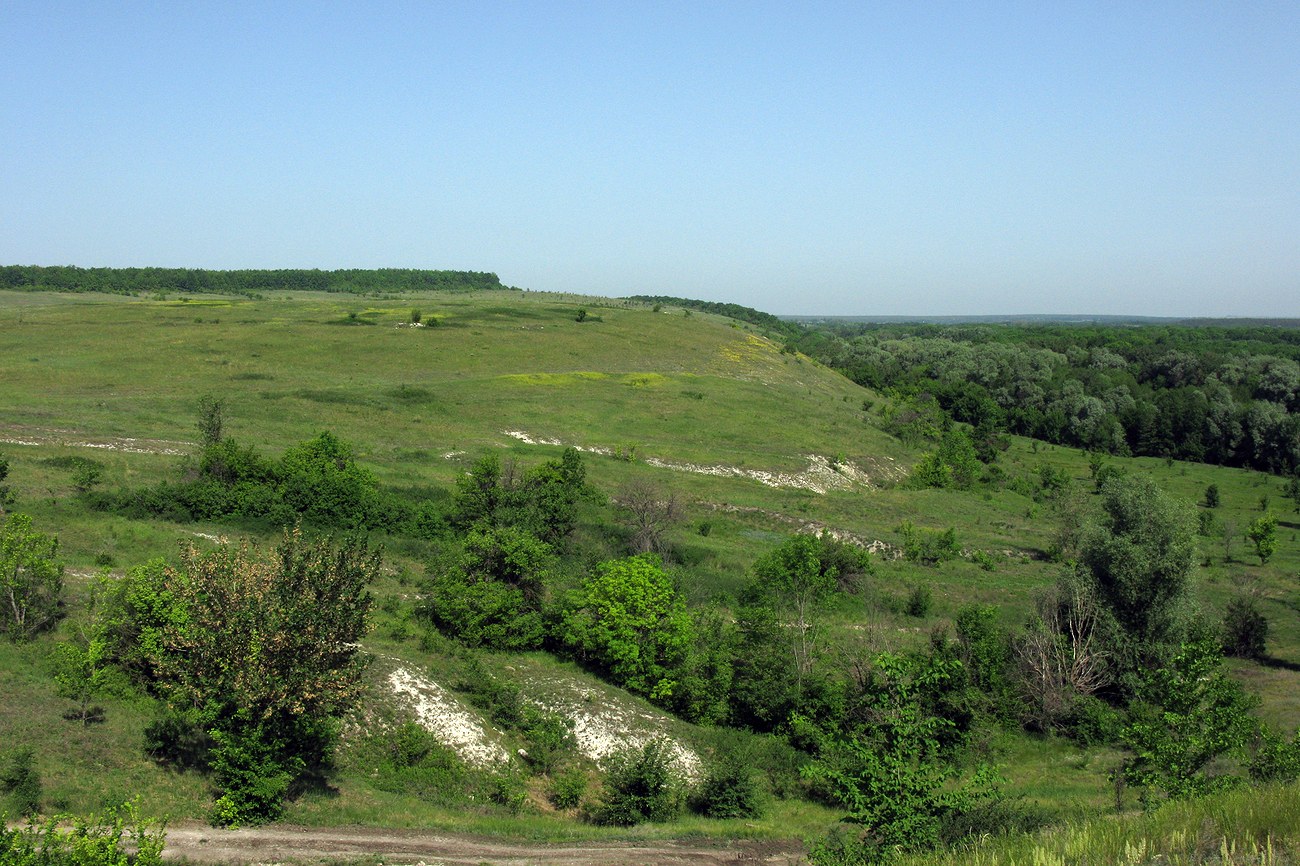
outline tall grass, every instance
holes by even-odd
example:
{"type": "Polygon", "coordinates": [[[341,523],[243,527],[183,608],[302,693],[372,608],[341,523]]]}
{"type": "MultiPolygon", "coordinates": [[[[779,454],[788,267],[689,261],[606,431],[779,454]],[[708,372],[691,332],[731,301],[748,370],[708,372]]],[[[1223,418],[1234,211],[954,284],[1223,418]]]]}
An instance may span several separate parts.
{"type": "Polygon", "coordinates": [[[1153,813],[1096,818],[1085,822],[1070,822],[1036,833],[984,838],[948,851],[902,858],[897,862],[911,866],[1073,866],[1093,864],[1167,864],[1171,866],[1198,864],[1259,864],[1263,865],[1300,863],[1300,785],[1295,784],[1244,788],[1197,800],[1167,804],[1153,813]]]}

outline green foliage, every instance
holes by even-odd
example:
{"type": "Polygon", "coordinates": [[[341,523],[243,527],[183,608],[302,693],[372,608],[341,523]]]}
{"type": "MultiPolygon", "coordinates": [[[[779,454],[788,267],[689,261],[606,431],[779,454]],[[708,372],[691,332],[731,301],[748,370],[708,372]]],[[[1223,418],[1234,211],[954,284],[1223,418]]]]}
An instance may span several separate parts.
{"type": "Polygon", "coordinates": [[[521,650],[539,648],[544,637],[541,607],[547,581],[554,567],[554,556],[549,546],[526,530],[508,526],[496,527],[483,523],[470,528],[461,542],[460,553],[433,564],[423,611],[437,627],[472,647],[482,646],[506,650],[521,650]]]}
{"type": "Polygon", "coordinates": [[[43,787],[39,773],[35,766],[35,754],[31,748],[20,748],[5,757],[0,767],[0,793],[4,794],[14,812],[23,817],[33,816],[40,812],[43,787]]]}
{"type": "Polygon", "coordinates": [[[481,783],[450,749],[444,746],[429,732],[415,722],[405,721],[387,730],[377,731],[364,738],[359,747],[357,759],[366,767],[370,784],[380,791],[411,796],[432,804],[446,806],[462,806],[474,800],[481,783]]]}
{"type": "Polygon", "coordinates": [[[960,662],[933,659],[926,662],[889,653],[876,657],[874,685],[863,695],[869,721],[851,736],[830,740],[817,760],[805,768],[805,775],[818,791],[847,812],[842,821],[855,827],[812,846],[813,863],[874,863],[886,861],[900,851],[924,850],[939,844],[945,820],[997,797],[997,776],[991,767],[980,765],[971,776],[961,780],[957,767],[945,756],[943,743],[954,723],[925,709],[924,694],[948,687],[960,673],[960,662]]]}
{"type": "Polygon", "coordinates": [[[676,691],[679,675],[695,638],[684,600],[654,554],[645,554],[601,563],[567,599],[561,614],[557,638],[574,656],[608,674],[615,683],[658,702],[668,702],[676,691]]]}
{"type": "Polygon", "coordinates": [[[357,542],[308,541],[296,530],[287,533],[272,555],[264,558],[254,548],[223,545],[205,554],[187,547],[179,568],[140,569],[122,598],[127,603],[118,632],[134,639],[133,655],[174,711],[208,733],[212,744],[206,760],[222,793],[213,811],[217,822],[232,824],[274,819],[293,780],[327,758],[333,735],[332,718],[350,707],[359,693],[362,664],[355,644],[364,631],[371,597],[366,587],[379,571],[379,556],[357,542]]]}
{"type": "Polygon", "coordinates": [[[1219,507],[1221,500],[1219,488],[1217,484],[1212,483],[1206,486],[1204,494],[1204,503],[1206,508],[1214,509],[1219,507]]]}
{"type": "Polygon", "coordinates": [[[1222,625],[1222,647],[1225,654],[1231,656],[1258,660],[1265,656],[1269,626],[1268,621],[1260,611],[1254,598],[1247,596],[1240,596],[1230,601],[1226,609],[1222,625]]]}
{"type": "Polygon", "coordinates": [[[503,468],[499,457],[494,453],[486,454],[474,463],[469,473],[458,480],[451,519],[453,526],[463,530],[478,524],[496,527],[507,526],[526,530],[551,545],[556,545],[570,535],[576,523],[578,502],[595,495],[587,488],[585,466],[577,449],[566,448],[559,459],[546,462],[522,474],[512,465],[503,468]]]}
{"type": "Polygon", "coordinates": [[[656,739],[646,743],[644,747],[623,752],[610,759],[610,766],[605,779],[600,801],[591,811],[590,819],[600,825],[629,826],[645,822],[663,822],[671,820],[681,812],[683,801],[683,791],[672,770],[671,757],[666,740],[656,739]]]}
{"type": "Polygon", "coordinates": [[[505,289],[495,273],[387,268],[326,270],[312,269],[212,270],[180,268],[84,268],[73,266],[2,266],[0,270],[0,287],[31,291],[94,292],[127,295],[181,291],[258,297],[267,290],[311,291],[360,294],[377,292],[436,291],[461,292],[505,289]]]}
{"type": "Polygon", "coordinates": [[[6,458],[0,453],[0,519],[4,516],[6,508],[14,502],[14,497],[12,492],[7,485],[3,483],[7,477],[9,472],[9,464],[6,458]]]}
{"type": "Polygon", "coordinates": [[[580,308],[577,312],[575,316],[575,321],[579,323],[586,321],[587,317],[587,310],[580,308]]]}
{"type": "Polygon", "coordinates": [[[549,789],[548,798],[557,809],[567,810],[577,808],[580,804],[587,790],[588,780],[586,774],[577,768],[571,768],[553,777],[549,789]]]}
{"type": "Polygon", "coordinates": [[[1300,777],[1300,729],[1289,742],[1271,730],[1265,729],[1261,732],[1248,768],[1250,778],[1258,782],[1293,782],[1300,777]]]}
{"type": "Polygon", "coordinates": [[[1122,740],[1133,754],[1121,769],[1125,783],[1141,789],[1144,802],[1151,802],[1157,793],[1170,800],[1198,796],[1235,781],[1232,777],[1210,775],[1209,766],[1217,756],[1240,753],[1258,726],[1249,714],[1255,702],[1224,672],[1217,642],[1205,639],[1182,645],[1167,666],[1147,674],[1130,709],[1130,723],[1122,730],[1122,740]]]}
{"type": "Polygon", "coordinates": [[[902,538],[904,559],[925,565],[934,566],[960,557],[961,550],[956,538],[955,529],[950,527],[946,530],[930,530],[917,528],[909,521],[904,521],[896,530],[902,538]]]}
{"type": "Polygon", "coordinates": [[[142,820],[134,804],[129,804],[92,818],[71,819],[67,816],[54,816],[42,823],[9,829],[0,820],[0,866],[137,866],[161,866],[165,839],[164,823],[142,820]]]}
{"type": "Polygon", "coordinates": [[[926,455],[913,471],[912,481],[922,487],[949,488],[968,491],[978,479],[981,465],[975,446],[965,429],[954,426],[943,433],[937,450],[926,455]]]}
{"type": "Polygon", "coordinates": [[[1246,536],[1254,547],[1256,554],[1260,559],[1261,564],[1267,563],[1277,548],[1277,518],[1269,513],[1252,521],[1247,529],[1246,536]]]}
{"type": "Polygon", "coordinates": [[[25,514],[15,513],[6,517],[0,527],[0,631],[13,641],[24,641],[53,624],[60,612],[63,583],[63,565],[56,560],[58,545],[57,538],[33,530],[31,518],[25,514]]]}
{"type": "Polygon", "coordinates": [[[757,818],[762,814],[764,805],[762,792],[754,777],[754,767],[750,756],[743,750],[733,746],[721,748],[707,764],[703,781],[692,799],[692,808],[705,816],[718,819],[757,818]]]}
{"type": "Polygon", "coordinates": [[[1009,722],[1016,718],[1019,701],[1014,682],[1012,637],[999,625],[998,610],[994,606],[970,604],[961,608],[954,619],[958,652],[970,682],[983,696],[986,708],[1001,721],[1009,722]]]}
{"type": "Polygon", "coordinates": [[[904,605],[904,613],[908,616],[916,618],[923,618],[929,615],[933,605],[933,596],[929,585],[917,582],[909,593],[904,605]]]}
{"type": "Polygon", "coordinates": [[[1104,622],[1111,634],[1115,661],[1122,673],[1133,674],[1179,639],[1182,609],[1188,597],[1194,562],[1193,530],[1189,510],[1162,492],[1149,479],[1126,475],[1106,482],[1101,493],[1101,508],[1097,518],[1085,527],[1080,542],[1080,564],[1100,604],[1104,622]]]}
{"type": "Polygon", "coordinates": [[[198,420],[197,425],[200,438],[200,444],[206,449],[221,442],[224,437],[224,423],[225,401],[210,395],[202,395],[198,402],[198,420]]]}

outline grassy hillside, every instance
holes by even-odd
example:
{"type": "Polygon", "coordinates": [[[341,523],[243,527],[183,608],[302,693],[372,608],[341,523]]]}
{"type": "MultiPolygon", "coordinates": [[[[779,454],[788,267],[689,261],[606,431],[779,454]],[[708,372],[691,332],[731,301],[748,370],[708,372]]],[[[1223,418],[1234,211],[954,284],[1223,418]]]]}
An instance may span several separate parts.
{"type": "MultiPolygon", "coordinates": [[[[493,449],[530,466],[572,445],[583,450],[590,483],[610,495],[632,480],[650,480],[685,503],[685,515],[669,536],[686,597],[696,603],[734,599],[755,560],[793,532],[828,530],[878,549],[874,576],[830,610],[832,655],[847,664],[867,651],[923,645],[968,602],[995,604],[1005,624],[1018,627],[1062,567],[1046,557],[1063,511],[1086,506],[1092,485],[1087,454],[1013,438],[998,463],[1008,483],[972,492],[913,489],[902,482],[923,454],[881,431],[882,397],[758,335],[744,323],[670,306],[522,292],[407,295],[398,301],[303,293],[162,300],[116,296],[0,293],[0,452],[9,458],[16,508],[32,515],[38,528],[58,534],[69,571],[69,617],[55,634],[28,645],[0,645],[0,742],[33,745],[52,808],[86,811],[139,792],[151,812],[201,818],[210,800],[201,777],[159,769],[139,748],[152,708],[127,689],[105,700],[105,722],[86,728],[65,720],[50,677],[49,646],[74,628],[95,570],[117,573],[156,556],[174,556],[177,541],[236,534],[236,527],[132,519],[87,510],[76,495],[78,461],[93,460],[102,468],[101,488],[135,487],[178,476],[183,460],[197,452],[196,407],[203,394],[225,400],[228,433],[271,454],[327,430],[354,445],[359,459],[388,487],[414,491],[450,488],[480,454],[493,449]],[[932,568],[894,558],[904,520],[924,529],[952,529],[965,556],[932,568]],[[1053,503],[1035,494],[1043,466],[1069,476],[1078,497],[1053,503]],[[931,589],[935,604],[923,617],[906,615],[904,601],[918,585],[931,589]]],[[[1279,480],[1255,472],[1147,459],[1109,462],[1152,478],[1171,494],[1196,503],[1211,482],[1223,493],[1214,520],[1234,531],[1201,538],[1197,597],[1211,619],[1239,592],[1255,594],[1272,626],[1267,663],[1233,662],[1234,673],[1263,697],[1262,717],[1291,730],[1300,720],[1299,520],[1282,498],[1279,480]],[[1278,554],[1262,566],[1239,537],[1266,495],[1280,517],[1278,554]]],[[[356,730],[329,785],[299,798],[289,817],[309,823],[382,822],[399,810],[418,823],[559,838],[605,833],[550,810],[534,783],[525,816],[424,804],[373,788],[356,730]]],[[[981,744],[1020,793],[1061,815],[1104,810],[1114,797],[1105,775],[1119,762],[1114,751],[1082,749],[1066,740],[989,732],[981,744]]],[[[402,663],[447,683],[462,675],[465,659],[453,646],[422,633],[412,614],[427,551],[415,542],[393,539],[367,649],[388,661],[373,669],[372,700],[389,700],[384,672],[402,663]]],[[[538,701],[582,693],[640,718],[648,706],[543,653],[517,657],[484,655],[482,664],[538,701]]],[[[813,835],[835,816],[833,811],[790,799],[751,824],[691,819],[641,834],[813,835]]],[[[674,739],[707,753],[720,732],[664,720],[674,739]]],[[[519,747],[509,731],[495,730],[505,749],[519,747]]]]}

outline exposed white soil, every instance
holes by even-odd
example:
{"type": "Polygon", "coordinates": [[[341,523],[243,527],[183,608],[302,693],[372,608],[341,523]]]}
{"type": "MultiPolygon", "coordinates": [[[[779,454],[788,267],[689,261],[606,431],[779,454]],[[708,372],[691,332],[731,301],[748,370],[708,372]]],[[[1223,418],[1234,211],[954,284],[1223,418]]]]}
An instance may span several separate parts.
{"type": "MultiPolygon", "coordinates": [[[[701,464],[668,460],[652,456],[641,458],[645,464],[666,470],[724,477],[746,478],[773,488],[805,489],[820,494],[833,490],[850,490],[856,488],[870,488],[874,486],[870,474],[862,468],[850,462],[833,461],[821,455],[803,455],[808,464],[805,469],[795,472],[785,472],[750,469],[722,464],[701,464]]],[[[527,444],[574,447],[578,451],[609,456],[615,453],[612,449],[604,447],[566,443],[559,439],[536,436],[518,430],[505,430],[504,434],[527,444]]],[[[904,474],[893,467],[882,468],[879,474],[894,479],[904,474]]],[[[884,457],[883,460],[893,463],[893,458],[884,457]]]]}
{"type": "Polygon", "coordinates": [[[510,761],[510,754],[491,737],[479,714],[438,684],[399,662],[389,674],[388,681],[394,695],[414,712],[417,722],[447,747],[455,751],[466,763],[485,768],[497,767],[510,761]]]}
{"type": "Polygon", "coordinates": [[[180,455],[191,453],[195,444],[183,441],[121,437],[90,437],[74,431],[36,428],[0,428],[0,444],[6,444],[36,447],[41,446],[55,446],[89,448],[127,453],[180,455]]]}
{"type": "Polygon", "coordinates": [[[530,701],[546,710],[572,720],[578,749],[583,755],[600,764],[615,754],[632,749],[640,749],[654,739],[665,739],[674,766],[681,775],[690,780],[698,779],[703,771],[699,754],[675,740],[669,733],[672,717],[629,700],[611,699],[612,695],[571,680],[555,679],[547,682],[548,694],[544,696],[529,696],[530,701]]]}
{"type": "Polygon", "coordinates": [[[901,559],[902,551],[898,546],[880,539],[873,539],[816,521],[808,520],[761,508],[712,503],[702,503],[707,507],[728,513],[755,514],[794,527],[800,533],[817,535],[824,534],[838,541],[860,547],[885,560],[901,559]]]}

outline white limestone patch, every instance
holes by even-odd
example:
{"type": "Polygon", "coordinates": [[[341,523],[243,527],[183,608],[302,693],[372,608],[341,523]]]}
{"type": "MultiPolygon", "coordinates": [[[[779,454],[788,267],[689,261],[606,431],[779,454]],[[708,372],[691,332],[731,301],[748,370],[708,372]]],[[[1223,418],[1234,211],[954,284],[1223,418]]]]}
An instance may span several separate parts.
{"type": "Polygon", "coordinates": [[[551,681],[547,686],[559,693],[530,699],[545,710],[572,720],[574,734],[579,752],[600,764],[618,753],[642,748],[652,740],[664,738],[674,767],[687,779],[696,780],[702,775],[702,763],[698,753],[680,743],[669,734],[672,716],[638,705],[630,700],[616,701],[607,693],[569,681],[551,681]]]}
{"type": "Polygon", "coordinates": [[[466,763],[485,768],[492,768],[509,762],[510,754],[491,738],[479,715],[465,705],[441,686],[409,668],[399,664],[389,675],[388,682],[394,694],[415,712],[417,722],[442,743],[456,752],[466,763]]]}
{"type": "MultiPolygon", "coordinates": [[[[850,490],[856,488],[870,488],[874,487],[870,474],[860,466],[848,461],[834,461],[818,454],[803,455],[808,462],[804,471],[785,472],[749,469],[721,464],[702,464],[668,460],[653,456],[643,458],[644,464],[667,470],[724,477],[744,478],[775,488],[804,489],[823,494],[831,490],[850,490]]],[[[611,456],[617,454],[612,448],[566,443],[559,439],[535,436],[523,431],[507,430],[503,434],[527,444],[572,447],[581,452],[611,456]]],[[[892,477],[896,472],[887,471],[882,473],[892,477]]]]}

